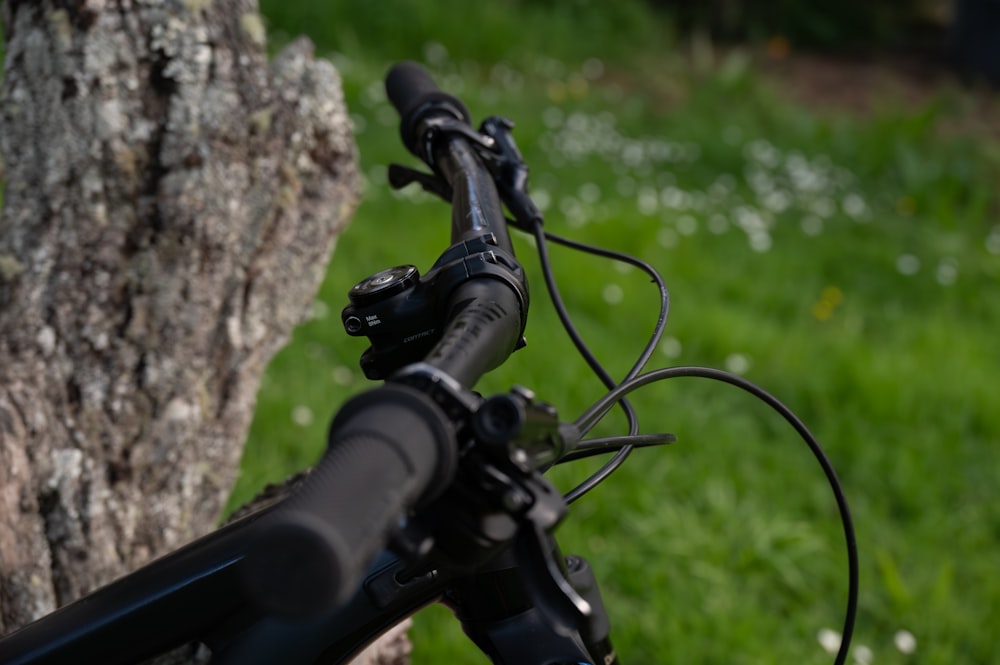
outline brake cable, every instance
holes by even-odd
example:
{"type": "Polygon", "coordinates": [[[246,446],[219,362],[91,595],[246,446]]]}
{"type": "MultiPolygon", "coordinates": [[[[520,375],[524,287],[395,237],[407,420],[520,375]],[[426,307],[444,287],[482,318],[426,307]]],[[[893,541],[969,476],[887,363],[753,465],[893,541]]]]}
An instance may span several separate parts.
{"type": "MultiPolygon", "coordinates": [[[[843,665],[846,661],[856,619],[859,581],[857,545],[853,524],[845,494],[832,465],[819,443],[801,420],[785,405],[761,387],[737,375],[717,369],[701,367],[672,367],[640,374],[661,339],[669,310],[669,293],[661,276],[650,264],[630,255],[589,245],[557,236],[542,230],[543,217],[527,193],[527,169],[510,134],[514,124],[501,118],[488,118],[480,130],[495,141],[488,149],[482,146],[482,154],[491,159],[488,163],[496,167],[494,174],[501,196],[516,219],[508,220],[514,227],[530,233],[535,240],[543,276],[554,308],[566,332],[585,361],[609,391],[572,424],[580,435],[586,434],[616,405],[621,407],[627,420],[628,435],[582,440],[554,464],[617,450],[609,461],[587,479],[565,494],[566,504],[572,503],[594,488],[621,466],[634,448],[672,443],[676,438],[669,434],[639,434],[638,418],[626,395],[639,388],[666,379],[682,377],[699,377],[728,383],[755,396],[781,415],[798,433],[822,467],[835,497],[844,533],[848,558],[849,588],[841,643],[834,665],[843,665]],[[548,241],[637,267],[650,276],[660,291],[660,312],[649,340],[633,366],[620,384],[616,383],[583,340],[573,323],[556,284],[547,245],[548,241]]],[[[434,185],[433,177],[410,171],[403,180],[418,181],[425,189],[445,198],[447,193],[434,185]]]]}
{"type": "Polygon", "coordinates": [[[843,665],[846,661],[856,619],[859,590],[859,570],[856,535],[845,493],[831,462],[816,438],[802,421],[792,410],[763,388],[742,377],[726,371],[707,367],[688,367],[683,366],[655,370],[634,377],[611,390],[583,413],[574,424],[580,431],[588,431],[618,402],[627,394],[639,388],[664,380],[683,377],[697,377],[723,382],[744,390],[765,403],[788,422],[807,445],[823,470],[835,498],[844,534],[848,560],[848,574],[849,582],[847,604],[840,648],[835,660],[835,665],[843,665]]]}
{"type": "Polygon", "coordinates": [[[574,450],[567,453],[557,464],[616,450],[616,455],[598,471],[565,495],[567,503],[574,501],[595,487],[621,466],[634,447],[656,446],[674,442],[675,436],[668,434],[638,434],[638,423],[632,406],[627,402],[626,395],[636,389],[663,380],[682,377],[697,377],[724,382],[744,390],[765,403],[784,418],[795,430],[806,444],[822,468],[836,500],[847,548],[849,585],[842,640],[834,665],[843,665],[846,661],[856,619],[859,590],[859,569],[856,536],[844,490],[828,457],[815,437],[793,411],[764,389],[744,378],[723,370],[701,367],[674,367],[639,374],[661,338],[669,308],[669,294],[659,273],[647,263],[629,255],[572,241],[543,231],[539,220],[532,228],[538,249],[544,277],[555,308],[567,332],[583,357],[609,389],[608,393],[594,404],[575,421],[574,426],[582,435],[589,431],[617,404],[625,411],[630,430],[627,435],[581,441],[574,450]],[[554,280],[545,239],[576,249],[627,263],[638,267],[651,276],[660,289],[661,297],[660,315],[649,342],[624,380],[617,386],[587,347],[569,317],[554,280]]]}
{"type": "MultiPolygon", "coordinates": [[[[633,366],[626,375],[623,382],[627,382],[639,374],[653,353],[662,336],[669,311],[669,293],[662,277],[654,267],[634,256],[564,238],[544,231],[540,217],[533,221],[531,229],[536,242],[542,272],[550,298],[564,328],[581,355],[608,390],[618,385],[586,345],[572,321],[563,301],[556,282],[548,252],[547,240],[581,251],[634,266],[646,273],[657,286],[660,294],[660,309],[657,320],[649,340],[633,366]]],[[[621,466],[633,450],[633,445],[626,444],[620,447],[614,456],[595,473],[565,494],[566,503],[572,503],[594,488],[621,466]]],[[[628,436],[638,435],[638,419],[632,406],[626,399],[618,401],[626,416],[629,428],[628,436]]]]}

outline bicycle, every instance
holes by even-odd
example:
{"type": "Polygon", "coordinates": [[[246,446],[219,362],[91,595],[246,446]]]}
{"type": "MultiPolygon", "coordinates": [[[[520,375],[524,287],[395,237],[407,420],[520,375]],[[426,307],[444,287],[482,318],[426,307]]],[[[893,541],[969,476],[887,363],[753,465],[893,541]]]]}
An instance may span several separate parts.
{"type": "Polygon", "coordinates": [[[557,237],[543,230],[543,217],[528,195],[528,172],[507,119],[490,117],[474,130],[463,102],[440,90],[419,64],[399,63],[386,76],[387,95],[400,113],[403,144],[431,169],[427,172],[393,164],[389,182],[396,189],[415,183],[452,204],[452,243],[424,275],[410,264],[377,272],[352,287],[341,319],[347,334],[369,338],[360,363],[367,377],[385,384],[350,399],[332,420],[327,450],[310,474],[301,478],[288,498],[233,523],[0,640],[0,662],[21,665],[69,662],[135,663],[190,642],[203,643],[217,664],[344,663],[379,635],[430,602],[443,602],[455,612],[468,636],[494,663],[538,665],[619,664],[595,575],[584,558],[562,556],[553,532],[569,506],[616,470],[634,448],[669,444],[672,434],[639,434],[638,419],[626,396],[642,386],[677,376],[697,376],[730,383],[760,398],[781,414],[813,450],[833,490],[844,527],[849,569],[847,608],[837,664],[845,662],[855,619],[858,592],[857,551],[847,502],[832,466],[804,424],[777,399],[739,376],[710,368],[681,367],[642,372],[664,329],[670,297],[659,273],[639,259],[557,237]],[[628,263],[647,272],[660,289],[660,314],[651,338],[626,378],[617,383],[604,370],[573,327],[549,268],[546,243],[552,241],[628,263]],[[514,254],[508,224],[534,237],[550,295],[567,333],[609,392],[573,422],[562,422],[554,408],[523,387],[485,398],[472,391],[478,379],[523,345],[529,297],[523,269],[514,254]],[[615,453],[599,471],[564,496],[542,474],[552,466],[603,453],[615,453]],[[630,432],[623,437],[585,438],[597,422],[616,406],[624,411],[630,432]]]}

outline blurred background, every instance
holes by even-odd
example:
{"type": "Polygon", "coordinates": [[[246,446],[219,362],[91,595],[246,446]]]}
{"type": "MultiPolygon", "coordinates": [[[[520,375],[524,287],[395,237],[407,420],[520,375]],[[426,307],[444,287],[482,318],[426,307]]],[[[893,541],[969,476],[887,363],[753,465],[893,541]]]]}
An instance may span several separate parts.
{"type": "MultiPolygon", "coordinates": [[[[446,244],[449,208],[421,192],[389,190],[385,168],[392,160],[413,164],[398,140],[397,117],[385,99],[381,77],[396,59],[418,59],[448,90],[464,98],[477,121],[490,114],[509,116],[532,172],[532,191],[553,232],[638,255],[660,268],[673,296],[668,328],[651,365],[705,365],[729,369],[763,385],[799,413],[820,438],[838,470],[854,510],[862,560],[862,595],[852,663],[993,663],[1000,615],[998,470],[1000,330],[1000,119],[996,91],[1000,18],[996,0],[759,1],[563,0],[325,2],[261,0],[273,50],[303,34],[340,70],[366,177],[363,203],[339,243],[312,316],[268,370],[234,503],[317,458],[336,405],[367,385],[356,364],[364,344],[343,334],[338,317],[350,285],[376,270],[405,262],[427,269],[446,244]]],[[[836,649],[847,588],[843,538],[823,474],[800,441],[775,414],[730,387],[686,379],[647,388],[635,397],[644,431],[675,431],[680,441],[671,447],[637,452],[611,480],[574,505],[559,533],[566,550],[589,557],[602,583],[621,657],[627,663],[830,663],[836,649]]],[[[656,320],[656,292],[644,277],[623,267],[553,248],[553,261],[571,310],[589,343],[617,377],[630,367],[656,320]]],[[[560,331],[543,290],[530,243],[515,239],[534,286],[528,346],[483,383],[484,393],[526,384],[571,420],[603,393],[560,331]]],[[[446,611],[431,607],[416,617],[414,663],[483,664],[446,611]]],[[[568,490],[601,462],[556,469],[554,482],[568,490]]],[[[619,433],[623,423],[613,414],[603,431],[619,433]]]]}

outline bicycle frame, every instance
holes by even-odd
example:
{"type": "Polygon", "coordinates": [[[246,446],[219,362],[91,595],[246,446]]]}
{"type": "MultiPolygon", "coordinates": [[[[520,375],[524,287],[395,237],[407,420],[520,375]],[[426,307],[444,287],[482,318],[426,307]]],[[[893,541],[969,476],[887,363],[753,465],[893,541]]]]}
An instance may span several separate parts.
{"type": "MultiPolygon", "coordinates": [[[[835,663],[845,663],[856,614],[858,592],[857,549],[846,499],[830,462],[801,420],[769,394],[740,377],[707,368],[670,368],[637,375],[649,354],[644,353],[631,374],[573,423],[560,423],[553,410],[522,389],[484,399],[470,389],[484,373],[501,364],[521,344],[529,298],[523,273],[513,254],[501,203],[543,242],[540,215],[527,196],[525,167],[503,119],[488,119],[481,134],[471,129],[462,103],[437,89],[426,73],[411,64],[400,67],[388,95],[403,117],[403,142],[433,170],[430,175],[399,167],[389,177],[395,187],[414,181],[452,202],[452,245],[422,278],[411,265],[383,270],[357,285],[342,318],[348,334],[368,336],[372,344],[361,360],[369,379],[388,378],[387,385],[351,399],[333,420],[328,451],[290,499],[233,523],[0,640],[0,664],[47,665],[74,661],[129,665],[195,641],[207,645],[217,665],[327,664],[347,662],[379,635],[429,603],[442,602],[455,613],[469,637],[496,665],[615,665],[619,662],[608,636],[610,629],[595,579],[584,559],[564,558],[552,533],[577,491],[562,496],[540,473],[553,464],[615,449],[617,461],[635,445],[659,445],[673,440],[671,435],[626,436],[618,446],[581,438],[609,409],[638,387],[676,376],[699,376],[736,385],[764,401],[788,421],[813,451],[834,491],[848,546],[849,585],[844,637],[835,663]],[[367,465],[367,472],[351,479],[353,469],[367,465]]],[[[591,478],[590,488],[614,469],[614,459],[591,478]]]]}
{"type": "MultiPolygon", "coordinates": [[[[254,610],[245,595],[237,570],[252,540],[250,528],[260,515],[255,514],[221,529],[0,640],[0,661],[8,665],[51,665],[68,662],[100,662],[109,665],[130,665],[192,641],[207,643],[216,655],[212,663],[251,665],[282,663],[346,663],[386,630],[430,603],[444,600],[461,619],[470,638],[497,663],[526,665],[559,662],[585,663],[585,648],[577,638],[544,630],[545,623],[524,596],[523,580],[505,557],[483,571],[461,576],[438,570],[401,582],[406,566],[400,558],[385,550],[370,568],[360,588],[347,604],[308,622],[274,619],[254,610]],[[552,660],[559,653],[564,660],[552,660]]],[[[595,586],[587,598],[599,604],[595,586]]],[[[583,566],[580,576],[585,582],[590,570],[583,566]]]]}
{"type": "MultiPolygon", "coordinates": [[[[262,610],[246,588],[248,560],[259,541],[258,527],[281,508],[281,503],[226,526],[0,640],[0,662],[10,665],[45,665],[72,661],[130,665],[194,641],[206,644],[213,652],[213,664],[345,663],[381,634],[428,603],[441,600],[458,615],[468,636],[497,664],[524,665],[591,662],[588,654],[597,650],[606,665],[616,662],[607,637],[607,621],[592,573],[582,559],[574,559],[561,570],[519,568],[514,551],[534,547],[544,560],[554,561],[559,550],[553,537],[537,530],[506,545],[499,539],[490,547],[469,547],[477,556],[460,568],[440,563],[411,571],[401,558],[383,549],[347,602],[304,620],[280,619],[262,610]],[[549,574],[559,575],[566,587],[544,589],[555,596],[567,593],[587,608],[588,618],[574,627],[577,616],[554,600],[536,608],[527,589],[544,585],[549,574]]],[[[430,163],[453,191],[452,246],[441,258],[442,269],[460,264],[460,284],[449,286],[450,300],[465,299],[451,323],[417,368],[417,374],[399,380],[451,381],[460,390],[505,360],[523,330],[528,298],[513,253],[496,186],[475,148],[476,141],[489,142],[457,122],[449,128],[433,127],[441,135],[430,163]],[[480,297],[494,309],[463,305],[480,297]]],[[[432,102],[458,102],[431,90],[432,102]]],[[[428,93],[421,79],[414,93],[428,93]]]]}

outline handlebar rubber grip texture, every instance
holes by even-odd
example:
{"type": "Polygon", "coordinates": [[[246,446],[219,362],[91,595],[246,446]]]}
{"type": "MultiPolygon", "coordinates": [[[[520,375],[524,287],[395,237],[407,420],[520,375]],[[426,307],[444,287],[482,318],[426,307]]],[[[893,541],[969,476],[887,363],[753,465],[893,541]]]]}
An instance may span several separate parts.
{"type": "Polygon", "coordinates": [[[443,112],[467,123],[470,123],[470,114],[464,104],[457,98],[441,90],[426,70],[419,64],[409,61],[404,61],[393,66],[386,75],[385,86],[387,96],[400,115],[401,119],[400,131],[403,142],[410,151],[420,156],[417,147],[420,138],[417,134],[418,124],[426,112],[443,112]]]}
{"type": "Polygon", "coordinates": [[[391,384],[362,394],[347,403],[332,423],[329,448],[302,485],[283,503],[262,518],[259,530],[242,565],[244,584],[252,602],[260,609],[283,618],[300,619],[313,618],[345,602],[354,592],[363,573],[409,509],[443,491],[455,473],[457,450],[453,428],[444,413],[423,393],[405,386],[391,384]]]}

